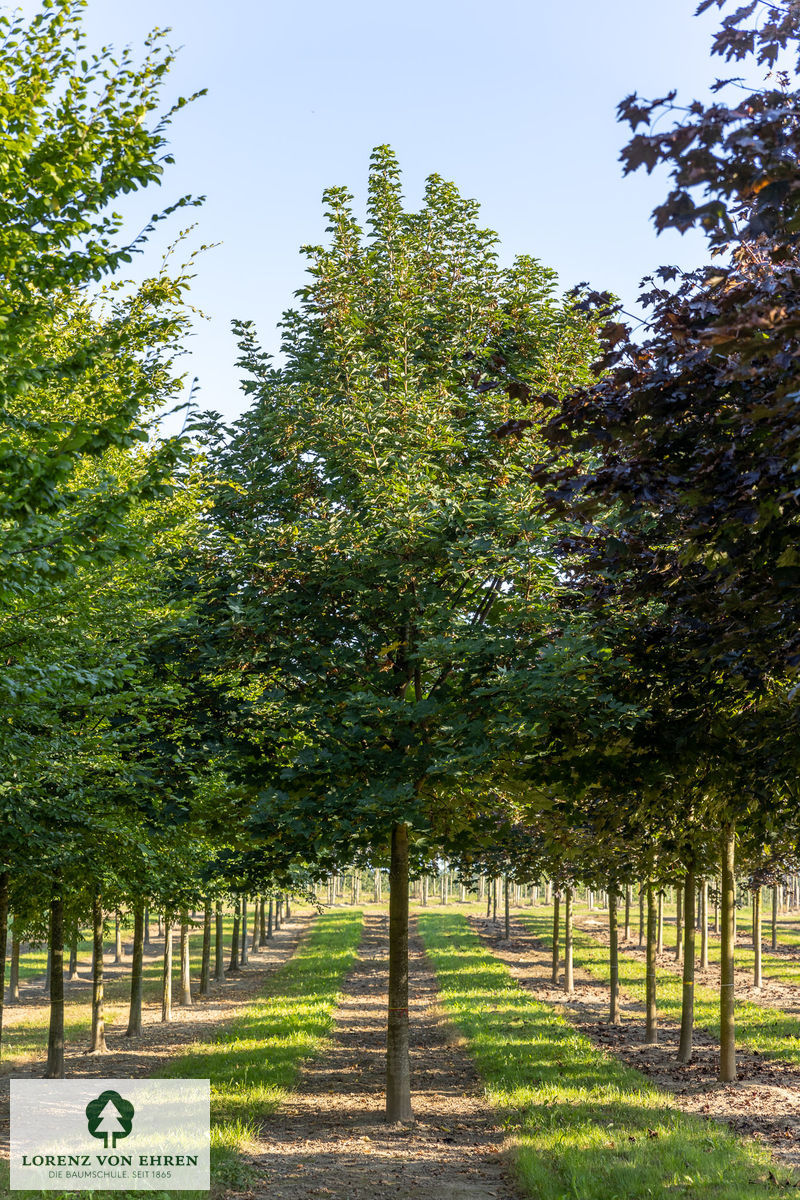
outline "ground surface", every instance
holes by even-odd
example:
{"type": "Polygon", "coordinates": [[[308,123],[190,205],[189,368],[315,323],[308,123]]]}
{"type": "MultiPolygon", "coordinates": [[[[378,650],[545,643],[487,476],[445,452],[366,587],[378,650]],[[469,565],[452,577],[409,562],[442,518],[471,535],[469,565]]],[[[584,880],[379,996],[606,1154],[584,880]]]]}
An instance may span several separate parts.
{"type": "Polygon", "coordinates": [[[415,1123],[408,1127],[387,1127],[383,1118],[387,989],[387,916],[367,910],[359,961],[347,980],[329,1046],[306,1067],[288,1104],[265,1123],[254,1161],[262,1179],[255,1193],[260,1200],[304,1200],[316,1197],[357,1200],[420,1198],[427,1200],[511,1200],[516,1194],[508,1179],[500,1149],[503,1134],[474,1069],[437,1011],[435,982],[417,936],[410,939],[412,1082],[415,1123]]]}
{"type": "Polygon", "coordinates": [[[471,921],[486,945],[508,966],[513,976],[541,1000],[560,1006],[572,1023],[595,1042],[673,1094],[682,1109],[729,1123],[737,1132],[758,1138],[785,1166],[800,1167],[800,1072],[794,1067],[772,1061],[762,1061],[758,1055],[740,1051],[736,1054],[742,1081],[730,1085],[717,1082],[718,1045],[701,1030],[695,1029],[695,1050],[691,1064],[684,1065],[676,1062],[679,1030],[677,1024],[660,1019],[658,1045],[644,1045],[644,1007],[622,994],[622,1025],[608,1025],[608,988],[585,971],[575,967],[575,990],[571,998],[551,983],[551,949],[534,938],[518,921],[512,921],[510,942],[502,940],[500,927],[475,916],[471,921]]]}

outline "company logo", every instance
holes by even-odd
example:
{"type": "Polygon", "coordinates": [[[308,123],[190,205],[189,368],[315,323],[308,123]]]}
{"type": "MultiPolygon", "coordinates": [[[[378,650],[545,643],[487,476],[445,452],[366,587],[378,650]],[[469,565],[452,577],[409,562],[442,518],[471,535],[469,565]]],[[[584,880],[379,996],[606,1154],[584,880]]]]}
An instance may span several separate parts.
{"type": "Polygon", "coordinates": [[[106,1090],[88,1104],[85,1110],[89,1131],[92,1136],[103,1140],[105,1149],[115,1149],[118,1139],[126,1138],[131,1132],[134,1115],[134,1106],[114,1090],[106,1090]]]}

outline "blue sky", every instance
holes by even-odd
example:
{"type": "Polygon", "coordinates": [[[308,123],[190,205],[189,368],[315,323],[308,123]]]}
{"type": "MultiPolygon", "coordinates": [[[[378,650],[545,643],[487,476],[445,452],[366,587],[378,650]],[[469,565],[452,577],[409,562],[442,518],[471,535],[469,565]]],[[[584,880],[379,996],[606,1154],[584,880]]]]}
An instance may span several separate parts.
{"type": "MultiPolygon", "coordinates": [[[[242,409],[229,324],[233,316],[255,320],[266,348],[278,349],[277,321],[304,277],[299,245],[323,239],[320,197],[325,186],[344,183],[361,201],[371,148],[388,142],[399,156],[410,204],[418,202],[426,175],[437,171],[481,203],[483,222],[500,233],[502,258],[530,252],[557,270],[565,287],[582,280],[616,291],[633,308],[640,276],[661,263],[694,264],[703,254],[702,240],[671,235],[655,238],[648,216],[665,192],[666,180],[638,175],[623,181],[618,156],[627,134],[615,121],[615,104],[631,90],[650,97],[677,85],[686,98],[702,94],[725,66],[709,58],[710,37],[719,14],[693,18],[696,0],[480,0],[408,0],[393,4],[351,0],[266,3],[255,0],[88,0],[86,21],[93,43],[138,44],[151,26],[172,27],[171,42],[182,49],[167,90],[168,97],[206,87],[208,95],[177,116],[170,141],[177,161],[166,178],[162,196],[148,195],[147,212],[187,190],[208,196],[189,244],[221,243],[199,259],[192,300],[208,317],[198,322],[185,369],[200,378],[200,403],[232,417],[242,409]]],[[[35,0],[23,0],[23,12],[37,11],[35,0]]],[[[152,247],[150,263],[158,261],[160,245],[152,247]]]]}

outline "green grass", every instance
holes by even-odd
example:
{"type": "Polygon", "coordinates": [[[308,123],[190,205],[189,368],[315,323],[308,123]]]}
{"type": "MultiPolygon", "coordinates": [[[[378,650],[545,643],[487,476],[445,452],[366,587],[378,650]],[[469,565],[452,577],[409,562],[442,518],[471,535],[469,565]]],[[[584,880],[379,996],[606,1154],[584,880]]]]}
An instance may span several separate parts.
{"type": "MultiPolygon", "coordinates": [[[[295,955],[268,977],[263,992],[241,1013],[218,1030],[212,1041],[195,1043],[187,1053],[172,1059],[156,1074],[162,1077],[211,1079],[211,1156],[213,1192],[245,1189],[253,1176],[242,1154],[257,1136],[263,1119],[279,1107],[294,1084],[302,1062],[315,1054],[330,1032],[342,982],[354,962],[361,935],[362,913],[358,910],[320,915],[295,955]]],[[[142,1192],[26,1193],[44,1200],[63,1200],[69,1196],[81,1196],[88,1200],[135,1200],[144,1193],[142,1192]]],[[[145,1193],[183,1200],[199,1200],[207,1193],[145,1193]]],[[[5,1178],[0,1196],[11,1196],[5,1178]]]]}
{"type": "Polygon", "coordinates": [[[573,1028],[553,1007],[537,1001],[516,984],[503,964],[482,947],[461,914],[440,912],[418,914],[419,929],[438,978],[445,1010],[463,1035],[493,1103],[502,1111],[514,1145],[515,1166],[521,1184],[535,1200],[665,1200],[683,1196],[715,1200],[755,1200],[767,1196],[780,1200],[795,1194],[790,1181],[777,1185],[768,1179],[772,1161],[759,1147],[741,1142],[724,1127],[681,1113],[674,1102],[641,1074],[613,1060],[573,1028]]]}
{"type": "MultiPolygon", "coordinates": [[[[758,1051],[761,1055],[800,1065],[800,1040],[797,1017],[776,1009],[739,999],[735,1003],[736,1033],[737,1045],[758,1051]]],[[[608,948],[584,930],[576,929],[574,933],[574,963],[600,981],[609,980],[608,948]]],[[[657,985],[657,1001],[659,1014],[676,1022],[680,1021],[682,992],[680,963],[668,968],[661,963],[658,968],[657,985]]],[[[714,1038],[719,1037],[719,993],[717,988],[695,984],[695,1025],[707,1030],[714,1038]]],[[[626,954],[621,946],[620,963],[620,988],[643,1006],[645,1000],[645,963],[626,954]]],[[[517,916],[518,920],[546,945],[552,945],[552,913],[533,910],[517,916]]]]}

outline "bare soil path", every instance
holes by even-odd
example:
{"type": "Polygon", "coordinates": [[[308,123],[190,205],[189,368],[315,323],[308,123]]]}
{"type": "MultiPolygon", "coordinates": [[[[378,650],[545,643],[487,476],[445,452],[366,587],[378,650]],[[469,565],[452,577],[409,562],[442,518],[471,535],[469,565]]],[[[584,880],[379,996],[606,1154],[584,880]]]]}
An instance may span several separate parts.
{"type": "MultiPolygon", "coordinates": [[[[93,1077],[134,1078],[149,1075],[170,1058],[183,1052],[196,1041],[213,1036],[215,1027],[235,1017],[262,989],[266,977],[291,956],[313,919],[313,915],[296,915],[284,924],[263,950],[251,952],[249,962],[238,975],[228,976],[222,984],[211,983],[211,995],[206,999],[195,999],[192,1008],[173,1007],[173,1022],[161,1023],[160,1006],[146,1005],[143,1009],[143,1036],[135,1039],[125,1037],[125,1023],[105,1027],[109,1052],[104,1055],[88,1055],[79,1044],[67,1044],[65,1056],[65,1074],[67,1078],[93,1077]]],[[[40,1078],[44,1071],[44,1061],[40,1058],[16,1067],[9,1072],[7,1066],[0,1082],[0,1156],[8,1158],[9,1120],[9,1078],[40,1078]]],[[[15,1024],[40,1015],[45,1000],[38,997],[35,1005],[15,1005],[12,1011],[15,1024]]],[[[65,986],[66,999],[86,996],[85,982],[65,986]]]]}
{"type": "Polygon", "coordinates": [[[471,923],[485,945],[508,967],[513,977],[541,1001],[559,1007],[570,1022],[596,1044],[648,1077],[658,1086],[672,1093],[681,1109],[725,1122],[740,1134],[751,1136],[769,1148],[783,1166],[800,1168],[800,1071],[794,1066],[760,1058],[757,1054],[737,1051],[740,1080],[726,1085],[717,1081],[718,1044],[701,1030],[695,1029],[695,1052],[689,1065],[676,1062],[679,1034],[678,1024],[660,1019],[658,1045],[644,1045],[644,1006],[621,993],[622,1024],[614,1027],[608,1023],[608,987],[575,966],[575,991],[569,998],[562,989],[551,984],[551,948],[538,941],[517,921],[512,921],[510,942],[502,940],[500,927],[481,918],[471,917],[471,923]]]}
{"type": "Polygon", "coordinates": [[[517,1194],[507,1177],[500,1148],[503,1134],[472,1064],[437,1010],[435,980],[417,936],[410,938],[412,1081],[415,1122],[408,1126],[387,1126],[384,1120],[385,1022],[387,1003],[387,916],[367,911],[359,961],[345,983],[331,1042],[319,1057],[307,1065],[288,1104],[265,1123],[254,1162],[262,1177],[253,1194],[260,1200],[310,1200],[315,1197],[354,1200],[406,1200],[512,1200],[517,1194]]]}

